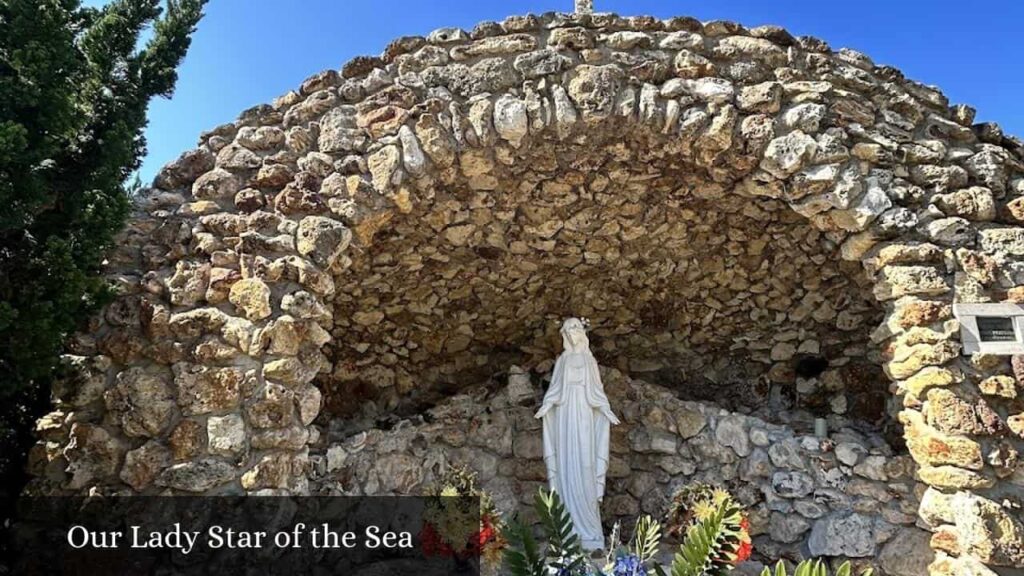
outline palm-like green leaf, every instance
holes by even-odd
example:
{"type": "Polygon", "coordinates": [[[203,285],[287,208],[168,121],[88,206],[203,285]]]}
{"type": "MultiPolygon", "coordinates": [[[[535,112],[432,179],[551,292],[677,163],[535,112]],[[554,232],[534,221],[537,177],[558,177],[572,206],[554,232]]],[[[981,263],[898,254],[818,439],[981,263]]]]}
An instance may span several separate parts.
{"type": "Polygon", "coordinates": [[[551,566],[557,568],[573,569],[579,566],[583,561],[582,549],[578,537],[575,533],[571,517],[565,508],[557,492],[540,489],[535,499],[535,507],[547,540],[547,557],[551,566]]]}
{"type": "MultiPolygon", "coordinates": [[[[825,563],[820,559],[802,561],[795,569],[793,576],[829,576],[829,572],[825,563]]],[[[835,576],[851,576],[852,572],[852,567],[848,561],[842,564],[835,572],[835,576]]],[[[775,567],[774,576],[787,576],[787,571],[783,562],[779,561],[775,567]]],[[[772,570],[767,567],[762,570],[761,576],[772,576],[772,570]]],[[[859,576],[871,576],[873,572],[871,569],[865,569],[859,576]]]]}
{"type": "Polygon", "coordinates": [[[672,576],[718,576],[726,573],[733,568],[727,553],[734,551],[738,541],[742,516],[739,508],[731,498],[722,498],[713,504],[713,509],[706,517],[689,528],[679,551],[674,558],[672,566],[672,576]]]}
{"type": "Polygon", "coordinates": [[[541,489],[535,499],[535,508],[547,542],[545,552],[541,554],[540,547],[529,529],[516,519],[510,523],[508,531],[509,545],[504,554],[506,565],[513,576],[545,576],[550,568],[573,571],[580,567],[585,560],[578,536],[574,532],[571,518],[556,492],[541,489]]]}
{"type": "Polygon", "coordinates": [[[544,559],[540,553],[539,547],[529,527],[521,523],[518,518],[514,518],[507,528],[507,536],[509,544],[504,553],[504,560],[509,571],[514,576],[544,576],[545,572],[544,559]]]}
{"type": "Polygon", "coordinates": [[[661,525],[648,515],[644,515],[637,520],[634,538],[634,552],[641,563],[645,562],[655,556],[660,546],[661,534],[661,525]]]}

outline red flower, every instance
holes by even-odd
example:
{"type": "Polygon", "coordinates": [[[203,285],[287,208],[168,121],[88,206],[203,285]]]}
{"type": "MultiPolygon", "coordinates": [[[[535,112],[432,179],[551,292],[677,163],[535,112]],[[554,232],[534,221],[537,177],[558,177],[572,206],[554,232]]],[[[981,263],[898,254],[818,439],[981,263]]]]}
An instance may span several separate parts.
{"type": "Polygon", "coordinates": [[[490,525],[485,525],[480,531],[477,538],[479,545],[481,548],[489,542],[494,538],[494,530],[490,525]]]}
{"type": "Polygon", "coordinates": [[[751,542],[747,541],[742,541],[739,546],[736,553],[736,557],[733,564],[738,564],[745,561],[750,558],[752,551],[752,546],[751,542]]]}
{"type": "Polygon", "coordinates": [[[750,524],[748,518],[744,515],[739,524],[740,530],[739,541],[733,561],[734,565],[745,561],[750,558],[752,551],[752,545],[749,533],[750,524]]]}
{"type": "Polygon", "coordinates": [[[423,551],[426,556],[431,556],[436,555],[445,557],[449,557],[454,554],[454,550],[446,543],[442,541],[440,536],[430,523],[425,523],[420,535],[423,551]]]}

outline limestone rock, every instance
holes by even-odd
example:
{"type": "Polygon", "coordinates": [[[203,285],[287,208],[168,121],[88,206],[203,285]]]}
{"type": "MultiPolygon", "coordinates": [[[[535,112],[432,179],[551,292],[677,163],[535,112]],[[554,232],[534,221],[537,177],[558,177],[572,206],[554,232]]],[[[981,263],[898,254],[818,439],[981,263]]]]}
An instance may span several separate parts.
{"type": "Polygon", "coordinates": [[[280,384],[268,383],[255,402],[251,403],[247,408],[248,419],[251,425],[260,428],[284,428],[293,422],[295,409],[294,404],[294,393],[280,384]]]}
{"type": "Polygon", "coordinates": [[[521,100],[507,94],[500,97],[494,104],[494,121],[495,129],[501,137],[517,148],[521,145],[523,139],[528,132],[528,120],[526,104],[521,100]]]}
{"type": "Polygon", "coordinates": [[[933,466],[951,465],[979,471],[984,465],[981,452],[981,446],[976,442],[966,437],[946,435],[928,426],[920,413],[912,410],[905,410],[899,415],[904,426],[909,450],[917,461],[933,466]]]}
{"type": "Polygon", "coordinates": [[[327,472],[332,472],[341,469],[345,464],[348,455],[343,446],[339,445],[332,445],[327,451],[327,462],[326,466],[327,472]]]}
{"type": "Polygon", "coordinates": [[[64,449],[63,454],[68,461],[67,472],[72,475],[66,486],[74,490],[82,488],[94,482],[102,482],[114,474],[125,452],[124,446],[101,427],[83,423],[73,423],[69,432],[70,441],[64,449]]]}
{"type": "Polygon", "coordinates": [[[776,178],[784,179],[804,166],[816,151],[817,145],[815,140],[800,130],[796,130],[783,136],[776,138],[769,143],[760,164],[761,168],[776,178]]]}
{"type": "Polygon", "coordinates": [[[813,557],[824,556],[842,556],[850,558],[859,558],[874,555],[876,546],[874,524],[872,518],[856,513],[835,513],[814,522],[808,542],[809,552],[813,557]]]}
{"type": "Polygon", "coordinates": [[[192,194],[198,199],[215,199],[227,197],[232,197],[241,190],[242,186],[241,180],[231,172],[218,168],[205,173],[196,179],[192,187],[192,194]]]}
{"type": "Polygon", "coordinates": [[[942,341],[934,344],[928,343],[915,344],[911,346],[897,345],[893,353],[893,357],[885,366],[886,371],[895,379],[908,378],[927,366],[939,366],[956,358],[960,352],[960,347],[958,343],[947,341],[942,341]]]}
{"type": "Polygon", "coordinates": [[[582,65],[576,68],[576,74],[569,83],[568,92],[586,122],[608,117],[611,115],[621,81],[622,73],[618,68],[610,66],[598,66],[582,65]]]}
{"type": "Polygon", "coordinates": [[[157,485],[193,493],[202,493],[231,481],[236,478],[236,471],[234,467],[222,461],[209,458],[197,460],[173,465],[165,469],[156,480],[157,485]]]}
{"type": "Polygon", "coordinates": [[[931,366],[921,370],[901,383],[902,387],[908,392],[916,396],[923,396],[925,392],[934,387],[943,387],[950,386],[961,381],[962,376],[946,368],[931,366]]]}
{"type": "Polygon", "coordinates": [[[372,178],[372,182],[375,189],[382,194],[388,193],[391,189],[400,179],[400,175],[399,168],[401,164],[401,155],[397,147],[393,145],[383,147],[369,156],[368,165],[372,178]]]}
{"type": "Polygon", "coordinates": [[[107,408],[119,422],[122,429],[126,435],[134,437],[156,437],[162,434],[170,424],[174,407],[174,401],[169,386],[163,377],[147,373],[140,368],[131,368],[118,374],[115,385],[103,395],[107,408]]]}
{"type": "Polygon", "coordinates": [[[298,413],[300,422],[305,426],[312,424],[318,414],[319,414],[322,402],[322,395],[319,389],[315,386],[305,386],[296,390],[295,394],[298,413]]]}
{"type": "Polygon", "coordinates": [[[773,540],[784,543],[793,543],[799,541],[802,537],[811,526],[809,522],[800,515],[792,514],[784,514],[776,512],[771,515],[769,532],[773,540]]]}
{"type": "Polygon", "coordinates": [[[272,312],[270,304],[270,289],[262,280],[255,278],[245,278],[233,284],[229,294],[229,301],[239,309],[250,320],[260,320],[269,316],[272,312]]]}
{"type": "Polygon", "coordinates": [[[243,474],[241,478],[242,487],[249,491],[267,488],[287,488],[291,477],[292,460],[290,455],[285,453],[276,453],[263,456],[253,468],[243,474]]]}
{"type": "Polygon", "coordinates": [[[240,398],[240,387],[243,377],[242,370],[234,367],[218,368],[184,364],[175,364],[174,369],[174,381],[177,391],[178,404],[185,415],[194,415],[232,409],[238,406],[240,398]]]}
{"type": "Polygon", "coordinates": [[[930,565],[928,574],[931,576],[999,576],[994,572],[987,568],[984,564],[973,558],[969,557],[952,558],[940,553],[935,561],[930,565]]]}
{"type": "Polygon", "coordinates": [[[969,402],[947,389],[933,389],[927,393],[926,417],[927,423],[945,434],[988,435],[999,431],[997,424],[999,418],[990,418],[989,410],[983,401],[969,402]]]}
{"type": "Polygon", "coordinates": [[[858,464],[853,467],[854,474],[874,480],[883,482],[888,481],[888,475],[885,469],[887,459],[882,456],[873,455],[866,457],[858,464]]]}
{"type": "Polygon", "coordinates": [[[559,73],[571,66],[572,62],[569,58],[553,50],[544,49],[521,54],[516,57],[513,64],[514,68],[526,78],[536,78],[559,73]]]}
{"type": "Polygon", "coordinates": [[[848,442],[838,443],[835,449],[836,456],[838,460],[847,466],[854,466],[867,451],[864,447],[859,444],[848,442]]]}
{"type": "Polygon", "coordinates": [[[933,295],[944,294],[950,290],[949,282],[936,268],[924,266],[888,266],[881,270],[882,275],[874,290],[875,296],[881,300],[889,300],[908,295],[933,295]]]}
{"type": "Polygon", "coordinates": [[[892,576],[916,576],[928,573],[928,565],[934,560],[934,554],[929,545],[930,536],[927,532],[914,528],[903,528],[886,543],[879,554],[879,561],[883,570],[892,576]]]}
{"type": "Polygon", "coordinates": [[[352,233],[346,226],[332,219],[316,216],[307,216],[300,221],[296,234],[296,247],[299,253],[310,258],[318,265],[326,269],[332,268],[348,247],[352,237],[352,233]]]}
{"type": "Polygon", "coordinates": [[[935,219],[924,225],[924,233],[931,240],[939,245],[956,247],[969,245],[974,242],[975,231],[966,219],[957,217],[935,219]]]}
{"type": "Polygon", "coordinates": [[[534,401],[536,394],[532,383],[529,374],[517,366],[512,366],[509,371],[508,383],[506,388],[509,400],[512,405],[520,405],[534,401]]]}
{"type": "Polygon", "coordinates": [[[732,448],[741,457],[750,455],[751,450],[750,443],[744,419],[740,416],[727,416],[718,422],[715,432],[715,436],[719,443],[732,448]]]}
{"type": "Polygon", "coordinates": [[[157,441],[151,440],[139,448],[126,452],[124,464],[120,473],[120,478],[127,484],[137,491],[142,491],[149,487],[161,471],[171,463],[171,454],[169,450],[157,441]]]}
{"type": "Polygon", "coordinates": [[[801,103],[785,111],[782,115],[782,121],[786,128],[793,129],[798,129],[807,133],[818,132],[826,113],[826,107],[820,104],[812,103],[801,103]]]}
{"type": "Polygon", "coordinates": [[[813,489],[814,485],[813,479],[805,473],[798,471],[786,471],[784,472],[776,472],[772,477],[772,487],[776,494],[785,498],[802,498],[810,494],[813,489]]]}
{"type": "Polygon", "coordinates": [[[192,306],[202,301],[207,291],[210,265],[205,263],[191,262],[182,260],[175,264],[175,272],[166,282],[172,304],[183,306],[192,306]]]}
{"type": "Polygon", "coordinates": [[[947,215],[961,217],[971,221],[986,221],[993,220],[996,215],[995,203],[991,191],[983,187],[975,186],[935,196],[932,201],[947,215]]]}
{"type": "Polygon", "coordinates": [[[399,128],[398,136],[402,145],[402,163],[412,176],[417,177],[424,175],[426,168],[426,157],[414,132],[408,126],[404,125],[399,128]]]}
{"type": "Polygon", "coordinates": [[[979,237],[979,244],[982,250],[989,253],[996,254],[1005,254],[1011,256],[1024,256],[1024,228],[989,228],[980,230],[979,237]]]}
{"type": "Polygon", "coordinates": [[[737,96],[737,106],[743,111],[763,113],[771,114],[777,112],[780,108],[782,93],[782,88],[780,84],[776,82],[764,82],[757,84],[741,88],[737,96]]]}
{"type": "Polygon", "coordinates": [[[1014,377],[1003,375],[996,375],[982,380],[979,384],[979,388],[983,394],[1014,400],[1018,395],[1017,382],[1014,377]]]}
{"type": "Polygon", "coordinates": [[[207,433],[209,450],[212,454],[230,457],[236,456],[242,453],[246,445],[246,431],[244,422],[241,416],[237,414],[230,414],[223,416],[211,416],[207,421],[207,433]]]}
{"type": "Polygon", "coordinates": [[[205,445],[202,433],[203,429],[197,421],[190,419],[185,419],[178,423],[169,436],[168,442],[174,461],[178,462],[191,459],[199,454],[203,449],[205,445]]]}
{"type": "Polygon", "coordinates": [[[966,553],[986,563],[1001,566],[1019,566],[1024,564],[1024,525],[996,503],[984,498],[961,492],[954,499],[953,509],[961,548],[966,553]]]}
{"type": "Polygon", "coordinates": [[[288,357],[290,358],[283,358],[269,362],[264,365],[263,372],[266,379],[272,380],[290,385],[296,385],[310,382],[316,375],[319,371],[320,366],[308,364],[297,358],[288,357]]]}
{"type": "Polygon", "coordinates": [[[977,472],[951,466],[923,466],[917,471],[922,481],[932,486],[948,489],[966,489],[971,490],[989,488],[995,484],[995,480],[977,472]]]}
{"type": "Polygon", "coordinates": [[[691,438],[699,434],[705,428],[707,421],[706,417],[701,413],[695,410],[686,410],[685,409],[676,413],[676,424],[679,435],[684,439],[691,438]]]}

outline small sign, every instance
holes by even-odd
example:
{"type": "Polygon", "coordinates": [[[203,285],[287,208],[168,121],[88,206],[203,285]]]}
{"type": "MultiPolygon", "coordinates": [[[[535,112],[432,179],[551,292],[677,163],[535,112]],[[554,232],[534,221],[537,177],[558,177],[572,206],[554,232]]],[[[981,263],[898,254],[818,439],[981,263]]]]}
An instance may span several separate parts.
{"type": "Polygon", "coordinates": [[[1024,354],[1024,306],[1012,303],[980,303],[978,304],[954,304],[953,308],[954,314],[960,323],[961,339],[964,353],[968,355],[978,354],[1009,355],[1024,354]]]}
{"type": "Polygon", "coordinates": [[[992,317],[980,316],[976,318],[979,337],[980,342],[1013,342],[1017,340],[1012,317],[992,317]]]}

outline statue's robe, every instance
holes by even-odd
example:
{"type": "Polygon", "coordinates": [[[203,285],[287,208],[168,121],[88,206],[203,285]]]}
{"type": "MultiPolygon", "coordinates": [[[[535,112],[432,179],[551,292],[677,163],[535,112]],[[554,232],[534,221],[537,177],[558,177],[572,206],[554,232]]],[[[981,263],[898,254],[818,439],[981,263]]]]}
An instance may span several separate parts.
{"type": "Polygon", "coordinates": [[[547,469],[550,488],[558,493],[572,518],[575,530],[585,550],[595,550],[605,547],[600,512],[600,502],[603,497],[609,458],[609,425],[618,423],[603,389],[597,364],[586,341],[573,346],[566,336],[564,351],[556,361],[550,384],[542,403],[544,456],[547,469]]]}

